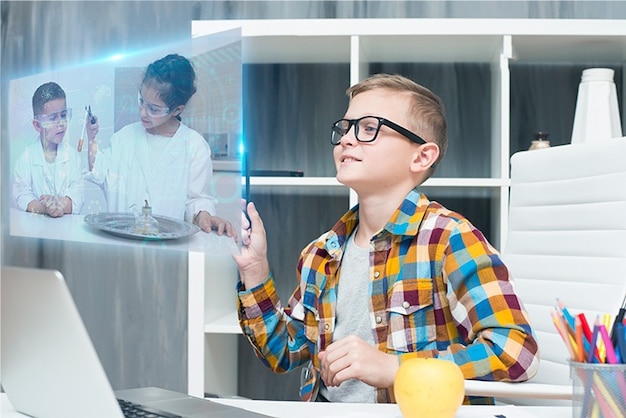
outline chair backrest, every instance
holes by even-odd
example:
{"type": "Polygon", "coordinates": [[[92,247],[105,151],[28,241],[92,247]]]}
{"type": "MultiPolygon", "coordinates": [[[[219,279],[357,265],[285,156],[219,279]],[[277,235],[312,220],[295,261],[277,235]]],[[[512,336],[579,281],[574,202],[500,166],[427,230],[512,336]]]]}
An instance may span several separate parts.
{"type": "Polygon", "coordinates": [[[511,158],[511,186],[508,236],[502,257],[511,271],[516,289],[529,313],[539,343],[541,359],[539,372],[532,382],[551,384],[571,385],[568,362],[569,354],[552,321],[550,313],[560,299],[573,314],[584,312],[592,326],[596,316],[606,313],[616,316],[626,292],[626,139],[619,138],[517,153],[511,158]]]}

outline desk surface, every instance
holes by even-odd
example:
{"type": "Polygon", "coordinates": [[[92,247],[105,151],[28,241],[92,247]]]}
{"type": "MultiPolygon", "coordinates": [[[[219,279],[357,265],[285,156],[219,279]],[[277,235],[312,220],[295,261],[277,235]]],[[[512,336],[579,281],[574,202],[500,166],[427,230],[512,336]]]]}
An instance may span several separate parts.
{"type": "MultiPolygon", "coordinates": [[[[214,401],[239,407],[278,418],[321,418],[402,418],[397,406],[393,404],[354,404],[320,403],[289,402],[275,401],[261,401],[242,399],[231,399],[221,398],[214,401]]],[[[456,418],[492,418],[497,415],[503,415],[507,418],[538,418],[542,417],[559,418],[569,418],[573,415],[570,407],[526,407],[504,406],[462,406],[457,414],[456,418]]],[[[22,418],[26,416],[14,410],[5,394],[0,395],[0,417],[5,418],[22,418]]]]}
{"type": "Polygon", "coordinates": [[[232,238],[218,235],[214,232],[208,233],[201,231],[189,237],[179,239],[156,241],[145,241],[123,238],[109,234],[91,227],[84,222],[84,215],[65,215],[59,218],[53,218],[43,215],[24,212],[11,207],[10,214],[10,234],[15,236],[83,242],[88,243],[152,247],[175,250],[190,251],[229,255],[238,251],[237,244],[232,238]]]}

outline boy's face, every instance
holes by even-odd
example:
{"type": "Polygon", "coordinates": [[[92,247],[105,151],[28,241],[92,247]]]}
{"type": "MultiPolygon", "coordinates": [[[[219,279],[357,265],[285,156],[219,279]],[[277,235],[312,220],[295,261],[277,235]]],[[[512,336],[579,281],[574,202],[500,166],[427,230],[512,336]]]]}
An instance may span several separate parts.
{"type": "MultiPolygon", "coordinates": [[[[387,126],[382,125],[375,140],[371,142],[360,142],[355,138],[354,126],[343,136],[339,144],[334,147],[333,154],[337,172],[337,180],[343,184],[353,188],[359,193],[387,191],[396,186],[404,187],[413,182],[410,166],[420,146],[387,126]]],[[[356,119],[366,116],[372,116],[383,117],[410,130],[408,115],[408,99],[406,95],[382,89],[375,89],[358,94],[352,98],[344,118],[349,119],[356,119]]]]}
{"type": "Polygon", "coordinates": [[[69,119],[71,118],[71,110],[66,108],[66,99],[55,99],[49,101],[44,104],[42,113],[34,117],[33,124],[36,131],[39,132],[41,138],[46,141],[51,143],[58,144],[62,142],[67,129],[69,119]]]}

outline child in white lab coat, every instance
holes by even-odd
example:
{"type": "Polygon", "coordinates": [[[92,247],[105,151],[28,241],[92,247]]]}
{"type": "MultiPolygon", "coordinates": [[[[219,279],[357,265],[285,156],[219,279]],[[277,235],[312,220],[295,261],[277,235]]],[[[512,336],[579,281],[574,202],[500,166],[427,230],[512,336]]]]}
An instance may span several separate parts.
{"type": "MultiPolygon", "coordinates": [[[[83,177],[79,155],[64,139],[73,110],[67,107],[65,92],[56,82],[49,82],[37,87],[32,99],[33,117],[32,124],[39,137],[37,142],[27,147],[16,162],[12,187],[12,195],[15,205],[21,210],[57,217],[72,213],[79,213],[83,204],[83,177]]],[[[97,123],[92,124],[88,122],[87,131],[89,138],[94,138],[98,130],[97,123]]]]}
{"type": "Polygon", "coordinates": [[[189,100],[196,91],[195,82],[195,72],[189,60],[177,54],[170,54],[152,63],[147,68],[138,95],[138,103],[141,120],[124,127],[112,136],[110,149],[99,149],[95,139],[89,142],[89,156],[90,174],[87,178],[103,187],[109,212],[137,212],[148,201],[153,214],[166,216],[195,223],[205,231],[215,230],[220,234],[233,235],[232,224],[216,215],[216,199],[210,192],[212,169],[210,148],[202,136],[181,122],[180,116],[189,100]]]}

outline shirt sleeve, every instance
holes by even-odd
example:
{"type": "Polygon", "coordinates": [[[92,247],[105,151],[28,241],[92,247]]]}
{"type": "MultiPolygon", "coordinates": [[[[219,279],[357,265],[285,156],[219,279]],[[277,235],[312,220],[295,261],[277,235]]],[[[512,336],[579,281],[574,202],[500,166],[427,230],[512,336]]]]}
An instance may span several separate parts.
{"type": "Polygon", "coordinates": [[[212,215],[216,215],[216,208],[217,200],[211,193],[211,185],[213,173],[212,163],[210,149],[206,141],[195,132],[191,131],[192,136],[190,141],[191,147],[189,173],[189,185],[186,208],[185,218],[187,222],[192,222],[195,216],[201,211],[205,211],[212,215]]]}
{"type": "MultiPolygon", "coordinates": [[[[283,310],[278,296],[276,292],[275,283],[271,275],[265,282],[250,290],[243,290],[240,282],[237,301],[240,325],[243,333],[252,345],[258,358],[270,369],[277,373],[285,373],[305,363],[310,357],[309,352],[310,344],[305,335],[303,322],[289,314],[293,309],[283,310]]],[[[299,305],[299,289],[292,295],[290,306],[299,305]]]]}
{"type": "Polygon", "coordinates": [[[112,149],[110,147],[105,149],[99,148],[96,153],[96,156],[93,167],[91,171],[87,171],[84,177],[87,180],[102,187],[105,183],[108,172],[111,165],[111,159],[112,161],[111,153],[112,149]]]}
{"type": "Polygon", "coordinates": [[[21,155],[17,161],[15,166],[13,178],[12,191],[13,200],[17,208],[25,212],[28,204],[33,200],[38,200],[39,196],[35,195],[32,184],[33,179],[33,175],[32,171],[33,167],[32,161],[28,157],[28,148],[26,152],[21,155]]]}
{"type": "Polygon", "coordinates": [[[72,149],[70,153],[68,180],[68,188],[66,194],[72,201],[72,214],[77,214],[81,212],[84,202],[84,180],[82,164],[79,154],[72,149]]]}

